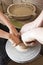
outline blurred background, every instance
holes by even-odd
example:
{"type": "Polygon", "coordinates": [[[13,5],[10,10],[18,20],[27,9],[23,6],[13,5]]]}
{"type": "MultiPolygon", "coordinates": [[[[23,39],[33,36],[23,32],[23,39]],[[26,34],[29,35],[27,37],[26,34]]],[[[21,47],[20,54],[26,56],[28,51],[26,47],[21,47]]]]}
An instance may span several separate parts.
{"type": "Polygon", "coordinates": [[[0,0],[0,10],[4,12],[6,12],[8,6],[13,3],[18,3],[25,2],[29,2],[36,5],[41,11],[43,8],[43,0],[0,0]]]}

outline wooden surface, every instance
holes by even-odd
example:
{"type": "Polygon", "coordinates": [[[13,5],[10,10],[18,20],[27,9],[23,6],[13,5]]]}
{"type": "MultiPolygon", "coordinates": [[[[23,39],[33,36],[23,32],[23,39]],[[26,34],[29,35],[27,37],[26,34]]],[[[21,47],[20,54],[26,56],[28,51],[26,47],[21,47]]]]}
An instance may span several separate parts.
{"type": "Polygon", "coordinates": [[[22,64],[16,63],[12,61],[9,62],[8,65],[43,65],[43,56],[39,56],[38,58],[33,61],[29,63],[22,64]]]}

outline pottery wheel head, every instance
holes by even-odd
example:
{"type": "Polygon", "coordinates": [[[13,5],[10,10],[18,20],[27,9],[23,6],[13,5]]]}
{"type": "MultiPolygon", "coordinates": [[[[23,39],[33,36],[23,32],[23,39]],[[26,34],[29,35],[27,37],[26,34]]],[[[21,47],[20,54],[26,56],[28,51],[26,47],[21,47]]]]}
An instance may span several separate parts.
{"type": "MultiPolygon", "coordinates": [[[[16,62],[21,63],[22,63],[33,60],[34,59],[37,57],[41,49],[41,45],[39,44],[38,44],[35,46],[30,48],[30,46],[26,51],[22,51],[21,53],[20,49],[18,52],[18,48],[13,46],[11,42],[9,41],[7,41],[5,48],[6,50],[7,55],[8,53],[9,58],[16,62]]],[[[18,47],[19,47],[19,46],[18,45],[18,47]]],[[[21,47],[20,46],[20,48],[21,48],[21,47]]],[[[24,47],[23,46],[23,48],[24,48],[24,47]]]]}

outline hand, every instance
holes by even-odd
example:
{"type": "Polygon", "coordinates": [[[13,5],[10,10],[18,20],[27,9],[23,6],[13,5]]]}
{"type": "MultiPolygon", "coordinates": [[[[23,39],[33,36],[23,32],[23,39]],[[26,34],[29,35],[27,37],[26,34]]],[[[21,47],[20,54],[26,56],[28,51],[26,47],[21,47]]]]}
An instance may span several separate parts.
{"type": "Polygon", "coordinates": [[[36,40],[40,42],[42,45],[43,43],[43,27],[39,27],[35,28],[31,30],[26,32],[27,33],[22,34],[22,39],[25,45],[28,46],[35,46],[32,44],[34,44],[34,40],[36,40]],[[30,42],[31,44],[29,44],[30,42]],[[32,42],[32,43],[31,43],[31,42],[32,42]]]}
{"type": "Polygon", "coordinates": [[[9,42],[10,40],[14,47],[15,46],[16,46],[20,44],[21,43],[20,39],[16,36],[12,34],[10,34],[9,37],[9,42]]]}
{"type": "MultiPolygon", "coordinates": [[[[24,33],[26,33],[26,32],[38,27],[43,27],[43,10],[40,15],[36,18],[36,20],[30,23],[28,23],[23,26],[20,32],[21,33],[21,38],[24,33]]],[[[29,46],[31,46],[35,44],[33,43],[30,44],[30,43],[29,43],[29,46]],[[31,45],[31,44],[33,44],[31,45]]],[[[34,39],[30,40],[33,41],[34,39]]],[[[22,41],[24,42],[22,38],[22,41]]],[[[29,40],[28,41],[29,42],[29,40]]],[[[28,36],[28,35],[27,36],[28,36]]]]}
{"type": "Polygon", "coordinates": [[[16,36],[7,32],[4,31],[0,29],[0,38],[4,38],[10,40],[8,41],[12,41],[10,42],[15,46],[16,46],[21,43],[20,39],[16,36]]]}
{"type": "Polygon", "coordinates": [[[6,38],[9,39],[9,36],[10,36],[10,40],[11,40],[17,44],[19,44],[20,43],[20,40],[19,40],[19,34],[14,25],[10,22],[10,20],[8,19],[8,17],[5,16],[2,12],[0,12],[0,20],[3,21],[3,23],[9,28],[10,33],[7,34],[6,32],[0,31],[3,32],[2,34],[4,35],[3,33],[5,33],[5,36],[4,37],[6,38]]]}

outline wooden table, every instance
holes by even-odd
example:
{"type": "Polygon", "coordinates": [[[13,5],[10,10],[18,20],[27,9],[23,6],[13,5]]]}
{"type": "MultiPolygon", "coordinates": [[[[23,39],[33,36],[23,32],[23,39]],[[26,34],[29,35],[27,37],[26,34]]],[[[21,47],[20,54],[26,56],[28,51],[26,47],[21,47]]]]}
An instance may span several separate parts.
{"type": "Polygon", "coordinates": [[[9,61],[8,65],[43,65],[43,56],[40,55],[38,58],[33,61],[29,63],[30,62],[22,64],[21,64],[13,62],[14,61],[9,61]]]}

